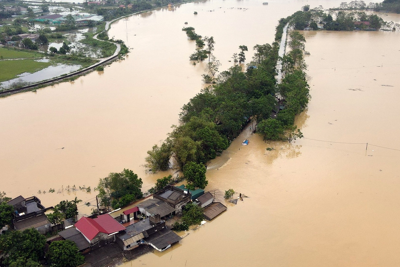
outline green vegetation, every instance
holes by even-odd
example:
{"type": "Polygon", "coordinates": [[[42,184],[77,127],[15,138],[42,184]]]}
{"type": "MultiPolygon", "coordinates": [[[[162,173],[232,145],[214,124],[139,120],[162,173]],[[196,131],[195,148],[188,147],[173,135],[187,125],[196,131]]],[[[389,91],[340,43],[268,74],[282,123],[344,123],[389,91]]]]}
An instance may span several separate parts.
{"type": "Polygon", "coordinates": [[[199,188],[203,189],[207,186],[208,182],[206,179],[206,174],[205,176],[206,171],[206,167],[202,164],[198,164],[194,162],[189,162],[188,164],[184,165],[183,170],[184,177],[185,177],[188,183],[187,186],[188,189],[194,190],[195,188],[199,188]]]}
{"type": "Polygon", "coordinates": [[[314,30],[319,30],[317,22],[322,21],[321,25],[325,30],[342,31],[351,31],[356,29],[367,30],[376,30],[380,29],[384,22],[378,15],[368,15],[364,12],[358,12],[338,11],[335,21],[330,14],[327,14],[320,10],[303,8],[303,11],[299,11],[290,16],[285,19],[281,19],[277,28],[276,38],[281,38],[281,31],[288,22],[297,30],[302,30],[308,27],[314,30]]]}
{"type": "Polygon", "coordinates": [[[51,243],[47,256],[50,266],[59,267],[75,267],[84,264],[85,260],[84,256],[80,254],[76,245],[74,242],[67,240],[60,241],[56,241],[51,243]]]}
{"type": "Polygon", "coordinates": [[[38,262],[44,258],[44,253],[46,241],[46,238],[42,235],[35,229],[27,229],[22,232],[20,231],[8,231],[4,234],[0,236],[0,249],[4,254],[4,260],[3,264],[11,266],[41,266],[38,262]]]}
{"type": "Polygon", "coordinates": [[[174,223],[173,228],[176,231],[181,231],[188,230],[190,225],[196,225],[200,224],[203,219],[203,209],[199,206],[193,203],[189,203],[182,209],[183,215],[181,221],[182,222],[178,222],[174,223]]]}
{"type": "Polygon", "coordinates": [[[32,73],[47,67],[53,63],[49,62],[37,62],[33,60],[13,60],[11,61],[0,61],[0,69],[2,70],[0,73],[0,82],[4,81],[9,80],[16,77],[18,75],[27,72],[32,73]]]}
{"type": "Polygon", "coordinates": [[[383,11],[396,13],[400,14],[400,0],[385,0],[375,8],[375,11],[383,11]]]}
{"type": "Polygon", "coordinates": [[[285,100],[285,108],[280,112],[278,114],[276,118],[268,118],[261,121],[257,127],[257,131],[263,136],[264,140],[290,140],[303,137],[302,133],[293,125],[295,116],[301,112],[306,108],[310,98],[309,91],[309,86],[306,80],[306,75],[304,71],[306,68],[303,57],[305,38],[299,32],[293,31],[289,33],[290,40],[288,43],[291,50],[288,54],[283,57],[282,62],[282,70],[286,74],[277,88],[280,94],[285,100]]]}
{"type": "Polygon", "coordinates": [[[14,209],[13,207],[9,205],[5,202],[1,202],[0,205],[0,229],[7,225],[11,225],[12,224],[14,209]]]}
{"type": "MultiPolygon", "coordinates": [[[[276,104],[274,96],[276,90],[275,81],[275,67],[277,60],[278,44],[274,42],[273,46],[268,44],[254,46],[255,54],[252,64],[257,68],[250,68],[244,73],[241,66],[235,65],[218,76],[214,85],[207,88],[190,100],[188,104],[184,105],[180,114],[181,126],[175,126],[173,131],[161,146],[155,146],[148,154],[147,161],[148,165],[153,171],[160,170],[160,166],[166,167],[171,155],[175,158],[182,170],[186,164],[192,162],[203,165],[218,155],[229,146],[229,142],[236,138],[252,116],[258,120],[269,117],[276,104]]],[[[214,48],[214,41],[210,36],[205,43],[210,56],[214,48]]],[[[214,62],[213,58],[209,57],[210,63],[214,62]]]]}
{"type": "Polygon", "coordinates": [[[99,66],[95,68],[97,69],[95,70],[100,71],[104,71],[104,67],[103,66],[99,66]]]}
{"type": "Polygon", "coordinates": [[[62,201],[54,207],[53,212],[53,213],[47,215],[49,220],[51,223],[56,225],[61,223],[66,219],[72,218],[75,222],[78,212],[77,204],[81,202],[83,200],[78,200],[75,196],[75,199],[71,201],[65,200],[62,201]]]}
{"type": "Polygon", "coordinates": [[[32,52],[21,50],[6,48],[0,48],[0,59],[8,59],[27,58],[39,58],[43,57],[43,55],[39,53],[32,52]]]}
{"type": "Polygon", "coordinates": [[[173,182],[172,177],[171,175],[165,177],[158,179],[157,178],[156,184],[153,188],[149,190],[150,193],[154,193],[159,191],[166,187],[168,185],[172,183],[173,182]]]}
{"type": "Polygon", "coordinates": [[[99,192],[100,201],[102,205],[108,208],[110,206],[115,209],[126,206],[132,202],[138,199],[142,198],[142,194],[141,190],[143,182],[141,178],[138,178],[138,176],[130,170],[125,169],[120,173],[110,173],[109,176],[102,179],[100,179],[97,189],[99,192]]]}
{"type": "Polygon", "coordinates": [[[85,33],[86,37],[85,39],[81,41],[82,43],[90,46],[99,51],[101,55],[101,57],[107,57],[112,56],[116,49],[116,45],[112,43],[103,41],[97,40],[93,38],[93,34],[89,33],[85,33]]]}
{"type": "Polygon", "coordinates": [[[232,189],[230,189],[226,191],[225,192],[224,198],[227,199],[233,198],[231,197],[234,195],[235,191],[232,189]]]}
{"type": "Polygon", "coordinates": [[[191,55],[190,56],[190,60],[193,61],[200,62],[204,60],[209,57],[210,52],[206,50],[202,49],[205,45],[205,41],[206,43],[208,39],[207,37],[203,38],[202,37],[202,36],[195,33],[195,29],[192,27],[187,27],[182,29],[182,31],[185,31],[190,40],[192,40],[196,41],[196,51],[191,55]]]}

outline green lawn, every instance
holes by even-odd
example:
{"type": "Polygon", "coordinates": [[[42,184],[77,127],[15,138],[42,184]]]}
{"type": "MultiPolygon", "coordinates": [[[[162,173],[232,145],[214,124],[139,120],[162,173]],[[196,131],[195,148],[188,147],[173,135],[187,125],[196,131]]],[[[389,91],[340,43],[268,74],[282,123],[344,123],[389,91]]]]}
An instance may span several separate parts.
{"type": "Polygon", "coordinates": [[[37,62],[33,60],[12,60],[10,61],[0,61],[0,82],[1,82],[15,78],[16,78],[16,76],[25,72],[33,73],[34,72],[42,69],[52,64],[52,62],[37,62]]]}
{"type": "Polygon", "coordinates": [[[36,52],[32,52],[16,50],[12,49],[0,48],[0,59],[6,59],[25,58],[34,58],[43,57],[44,55],[40,53],[36,52]]]}

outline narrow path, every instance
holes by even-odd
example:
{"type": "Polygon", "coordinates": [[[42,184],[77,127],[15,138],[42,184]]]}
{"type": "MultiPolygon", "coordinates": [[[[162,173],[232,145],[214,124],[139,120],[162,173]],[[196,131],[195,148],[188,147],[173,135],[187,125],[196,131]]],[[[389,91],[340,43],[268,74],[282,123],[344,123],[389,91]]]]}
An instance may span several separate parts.
{"type": "Polygon", "coordinates": [[[277,75],[277,84],[280,84],[282,80],[282,62],[281,58],[283,58],[285,54],[286,50],[287,32],[287,31],[289,24],[288,24],[284,27],[282,37],[279,50],[278,53],[279,58],[277,62],[277,66],[276,66],[278,74],[277,75]]]}

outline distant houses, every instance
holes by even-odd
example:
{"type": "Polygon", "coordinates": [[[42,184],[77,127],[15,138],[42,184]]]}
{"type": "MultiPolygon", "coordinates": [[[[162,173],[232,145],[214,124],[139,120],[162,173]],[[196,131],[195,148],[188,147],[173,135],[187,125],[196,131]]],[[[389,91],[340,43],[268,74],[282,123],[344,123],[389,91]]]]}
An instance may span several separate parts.
{"type": "MultiPolygon", "coordinates": [[[[134,207],[127,209],[114,219],[109,213],[80,218],[76,223],[72,222],[62,224],[63,230],[57,236],[47,241],[69,240],[75,243],[80,253],[85,254],[103,248],[95,253],[108,253],[107,244],[115,244],[109,248],[115,252],[131,251],[140,246],[148,246],[158,251],[163,252],[175,244],[180,242],[181,238],[167,226],[166,221],[176,214],[180,214],[187,203],[193,203],[203,208],[205,219],[211,220],[227,210],[226,206],[215,200],[215,196],[210,192],[204,192],[204,190],[189,190],[183,186],[177,187],[170,185],[153,194],[153,198],[142,201],[134,207]]],[[[33,227],[43,234],[50,232],[57,226],[52,226],[44,213],[53,207],[45,208],[37,197],[26,198],[18,196],[7,203],[14,207],[14,218],[13,223],[16,230],[24,230],[33,227]]]]}
{"type": "MultiPolygon", "coordinates": [[[[84,14],[79,13],[72,15],[72,16],[78,26],[83,26],[88,25],[90,21],[96,23],[104,21],[104,17],[99,15],[89,14],[84,14]]],[[[34,19],[34,21],[45,23],[48,23],[52,25],[60,25],[66,23],[67,20],[66,15],[56,14],[49,14],[34,19]]]]}
{"type": "Polygon", "coordinates": [[[51,225],[45,214],[46,211],[54,208],[52,207],[45,208],[41,203],[40,199],[34,196],[27,198],[22,197],[24,196],[19,196],[7,202],[7,204],[14,207],[14,213],[13,224],[15,230],[24,231],[22,230],[33,228],[37,230],[42,234],[46,234],[52,230],[51,225]]]}

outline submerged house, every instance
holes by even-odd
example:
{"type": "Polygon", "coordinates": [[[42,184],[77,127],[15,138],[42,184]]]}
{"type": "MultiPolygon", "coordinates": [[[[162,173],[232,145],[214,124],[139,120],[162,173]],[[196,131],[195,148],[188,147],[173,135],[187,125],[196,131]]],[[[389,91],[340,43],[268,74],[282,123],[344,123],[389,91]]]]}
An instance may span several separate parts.
{"type": "Polygon", "coordinates": [[[199,197],[196,201],[201,208],[203,208],[211,204],[214,200],[214,196],[209,192],[206,193],[199,197]]]}
{"type": "Polygon", "coordinates": [[[187,203],[191,201],[192,197],[191,193],[188,191],[183,190],[179,188],[169,185],[163,189],[153,195],[153,198],[156,199],[160,200],[166,203],[172,207],[175,211],[176,213],[180,213],[182,211],[182,207],[186,205],[187,203]]]}
{"type": "Polygon", "coordinates": [[[79,231],[90,244],[91,246],[98,245],[100,246],[104,244],[111,243],[116,241],[116,235],[120,232],[125,230],[126,228],[108,214],[104,214],[97,217],[97,218],[93,219],[86,217],[82,217],[75,225],[76,230],[79,231]]]}
{"type": "Polygon", "coordinates": [[[148,199],[138,204],[137,206],[140,212],[144,215],[148,217],[154,215],[160,215],[161,218],[164,218],[175,213],[175,209],[165,202],[159,199],[148,199]]]}
{"type": "Polygon", "coordinates": [[[7,204],[14,207],[14,213],[13,224],[15,229],[21,231],[31,228],[38,230],[41,234],[45,234],[51,231],[51,224],[45,214],[46,211],[54,208],[52,207],[45,208],[41,203],[40,199],[34,196],[27,198],[22,197],[24,196],[19,196],[7,202],[7,204]]]}
{"type": "Polygon", "coordinates": [[[117,235],[117,244],[124,250],[131,250],[138,247],[140,245],[148,245],[159,251],[163,251],[169,248],[174,244],[179,242],[181,238],[165,226],[165,221],[161,219],[160,215],[155,215],[147,218],[134,224],[132,224],[126,227],[126,230],[117,235]]]}

